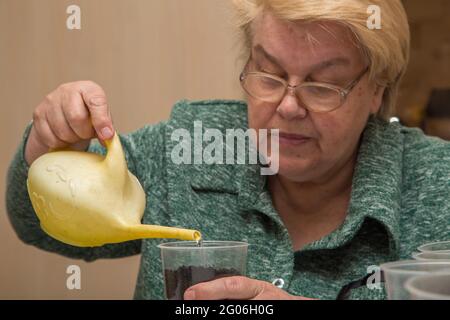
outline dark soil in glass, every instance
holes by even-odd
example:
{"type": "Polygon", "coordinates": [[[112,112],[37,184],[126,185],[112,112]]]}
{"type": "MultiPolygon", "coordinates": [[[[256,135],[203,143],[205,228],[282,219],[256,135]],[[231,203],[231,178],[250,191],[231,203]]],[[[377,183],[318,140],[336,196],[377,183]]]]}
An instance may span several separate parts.
{"type": "Polygon", "coordinates": [[[197,283],[204,282],[228,276],[235,276],[240,274],[237,270],[231,269],[216,269],[212,267],[190,266],[183,266],[175,270],[164,270],[166,289],[166,295],[169,300],[183,300],[183,297],[185,290],[197,283]]]}

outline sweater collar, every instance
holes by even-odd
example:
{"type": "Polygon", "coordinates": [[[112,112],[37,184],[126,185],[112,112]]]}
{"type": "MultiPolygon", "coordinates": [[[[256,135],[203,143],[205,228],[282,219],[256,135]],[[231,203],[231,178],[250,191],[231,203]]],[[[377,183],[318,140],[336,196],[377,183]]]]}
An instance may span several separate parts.
{"type": "MultiPolygon", "coordinates": [[[[396,123],[387,123],[372,117],[369,120],[363,133],[352,183],[352,192],[347,216],[342,225],[335,231],[319,240],[307,245],[303,250],[332,249],[342,246],[349,242],[357,233],[366,219],[372,219],[379,222],[385,229],[389,237],[391,250],[397,250],[399,243],[399,216],[401,201],[403,139],[400,125],[396,123]]],[[[261,167],[257,165],[208,165],[194,166],[196,173],[192,175],[191,186],[194,190],[205,189],[236,194],[238,198],[238,202],[241,210],[246,211],[254,210],[266,215],[277,223],[282,224],[281,220],[273,206],[270,194],[267,187],[267,176],[260,175],[261,167]]]]}
{"type": "MultiPolygon", "coordinates": [[[[342,225],[335,231],[319,240],[307,245],[303,250],[332,249],[345,245],[356,235],[366,219],[372,219],[380,223],[386,231],[389,237],[391,250],[396,250],[399,245],[399,215],[401,203],[403,139],[400,133],[401,127],[398,123],[387,123],[371,116],[363,133],[353,178],[351,198],[346,219],[342,225]]],[[[272,204],[270,194],[267,188],[267,177],[260,175],[260,167],[256,165],[246,166],[244,170],[240,170],[241,174],[238,192],[242,209],[247,210],[252,209],[262,212],[277,222],[282,223],[272,204]]]]}

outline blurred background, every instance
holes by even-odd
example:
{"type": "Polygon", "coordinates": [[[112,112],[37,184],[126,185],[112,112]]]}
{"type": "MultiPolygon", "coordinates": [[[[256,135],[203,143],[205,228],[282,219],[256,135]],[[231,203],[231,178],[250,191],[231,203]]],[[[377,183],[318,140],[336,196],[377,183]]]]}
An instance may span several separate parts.
{"type": "MultiPolygon", "coordinates": [[[[31,119],[33,110],[46,95],[62,83],[80,80],[92,80],[100,84],[106,91],[117,129],[121,132],[131,131],[148,123],[153,123],[167,118],[174,103],[180,99],[206,99],[211,98],[242,99],[238,80],[241,64],[237,59],[239,53],[232,24],[228,1],[218,0],[0,0],[0,146],[0,179],[5,182],[7,167],[21,138],[24,129],[31,119]],[[81,8],[81,30],[66,29],[67,7],[74,4],[81,8]]],[[[0,199],[0,299],[132,299],[138,268],[139,256],[114,260],[101,260],[91,263],[68,259],[22,244],[15,235],[6,215],[4,195],[0,199]],[[67,290],[66,285],[66,268],[74,263],[81,267],[81,290],[67,290]]],[[[402,88],[396,116],[406,125],[421,127],[431,134],[450,139],[450,11],[450,0],[404,0],[412,30],[412,46],[410,67],[402,88]]],[[[0,185],[0,194],[5,195],[5,186],[3,181],[0,185]]]]}

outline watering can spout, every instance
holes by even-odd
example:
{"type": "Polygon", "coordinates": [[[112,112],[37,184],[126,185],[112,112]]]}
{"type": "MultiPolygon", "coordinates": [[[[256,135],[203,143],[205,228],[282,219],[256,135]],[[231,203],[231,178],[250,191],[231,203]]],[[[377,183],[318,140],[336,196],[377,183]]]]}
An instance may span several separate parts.
{"type": "Polygon", "coordinates": [[[137,225],[130,228],[131,230],[130,234],[134,234],[138,238],[166,238],[184,240],[190,240],[201,241],[201,233],[196,230],[185,229],[170,227],[166,227],[154,225],[142,225],[137,225]]]}

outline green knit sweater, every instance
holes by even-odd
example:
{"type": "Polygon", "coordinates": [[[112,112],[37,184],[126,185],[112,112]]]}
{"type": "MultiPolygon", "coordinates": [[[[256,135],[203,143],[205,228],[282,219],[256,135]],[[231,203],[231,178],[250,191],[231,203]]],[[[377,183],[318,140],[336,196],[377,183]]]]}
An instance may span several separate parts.
{"type": "MultiPolygon", "coordinates": [[[[420,130],[407,128],[395,123],[386,123],[371,117],[363,134],[353,180],[351,199],[345,221],[337,230],[297,252],[293,251],[288,233],[272,204],[266,183],[268,177],[260,175],[259,165],[224,165],[216,164],[176,165],[171,160],[171,151],[180,142],[171,140],[171,133],[176,129],[183,128],[193,132],[195,119],[202,121],[203,128],[216,128],[225,133],[225,129],[238,128],[247,129],[247,105],[242,101],[210,100],[206,101],[180,101],[174,107],[169,120],[142,128],[121,138],[129,168],[139,179],[146,193],[147,202],[143,223],[191,228],[200,230],[206,240],[236,240],[249,242],[247,276],[265,281],[284,280],[284,289],[292,294],[324,299],[335,299],[341,287],[366,275],[369,267],[388,261],[409,258],[418,246],[427,242],[450,239],[450,144],[439,139],[425,136],[420,130]]],[[[135,294],[136,299],[164,299],[163,278],[158,244],[165,239],[140,240],[94,248],[79,248],[64,244],[47,236],[41,229],[28,197],[26,183],[28,167],[23,154],[30,127],[29,125],[8,171],[6,200],[9,218],[19,238],[27,244],[66,256],[91,261],[96,259],[122,257],[142,253],[141,263],[135,294]]],[[[352,291],[351,299],[385,299],[385,290],[362,287],[352,291]]],[[[103,148],[97,143],[92,143],[89,151],[103,153],[103,148]]]]}

